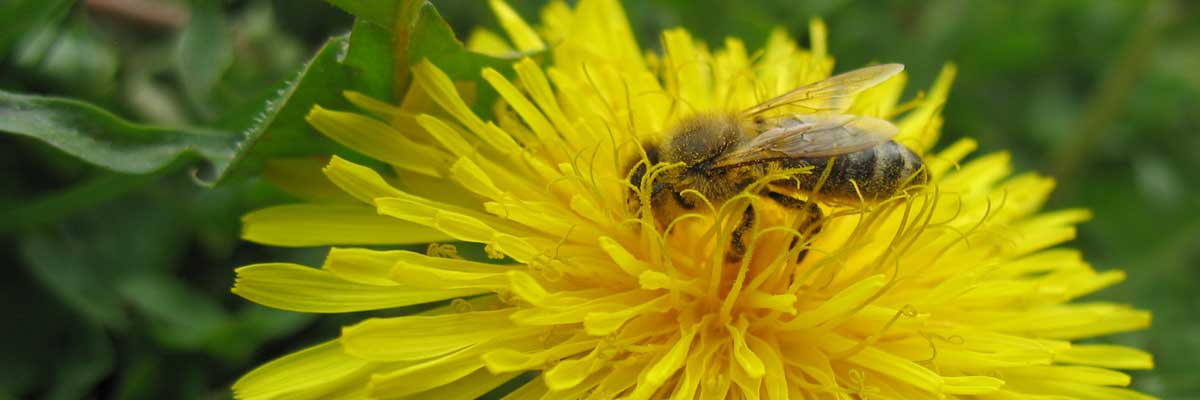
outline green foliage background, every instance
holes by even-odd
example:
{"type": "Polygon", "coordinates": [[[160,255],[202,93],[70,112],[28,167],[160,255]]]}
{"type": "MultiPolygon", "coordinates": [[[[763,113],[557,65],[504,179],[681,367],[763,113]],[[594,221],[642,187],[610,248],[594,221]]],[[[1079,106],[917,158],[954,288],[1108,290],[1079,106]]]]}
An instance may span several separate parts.
{"type": "MultiPolygon", "coordinates": [[[[338,327],[363,315],[312,316],[266,309],[230,295],[234,266],[285,259],[318,266],[324,249],[283,249],[239,241],[239,215],[258,207],[292,201],[286,193],[265,183],[259,173],[266,159],[346,151],[305,126],[302,117],[312,103],[345,109],[340,90],[350,87],[387,99],[394,85],[387,30],[389,1],[331,0],[342,9],[314,0],[136,1],[3,0],[0,11],[0,129],[16,135],[0,135],[0,259],[8,274],[0,283],[0,398],[227,398],[231,382],[256,364],[336,335],[338,327]],[[337,54],[348,41],[351,51],[340,61],[337,54]],[[343,8],[371,18],[357,22],[343,8]]],[[[1137,389],[1166,398],[1200,398],[1200,317],[1200,107],[1200,9],[1190,1],[1061,0],[1026,2],[791,0],[652,0],[626,4],[643,47],[658,49],[657,31],[682,25],[712,44],[734,35],[757,47],[775,25],[805,37],[808,18],[821,15],[830,27],[830,48],[842,70],[874,61],[906,63],[914,88],[926,87],[945,61],[957,62],[960,72],[946,110],[946,141],[965,136],[978,138],[983,152],[1010,150],[1020,170],[1036,170],[1060,179],[1051,207],[1088,207],[1096,219],[1082,226],[1076,244],[1097,267],[1126,269],[1129,280],[1094,297],[1152,309],[1155,320],[1151,329],[1104,339],[1146,349],[1156,354],[1157,370],[1134,373],[1137,389]]],[[[498,27],[484,1],[433,1],[460,38],[475,26],[498,27]]],[[[450,42],[431,41],[416,50],[453,58],[455,63],[495,62],[445,51],[450,42]]],[[[525,18],[535,21],[543,1],[510,1],[525,18]]]]}

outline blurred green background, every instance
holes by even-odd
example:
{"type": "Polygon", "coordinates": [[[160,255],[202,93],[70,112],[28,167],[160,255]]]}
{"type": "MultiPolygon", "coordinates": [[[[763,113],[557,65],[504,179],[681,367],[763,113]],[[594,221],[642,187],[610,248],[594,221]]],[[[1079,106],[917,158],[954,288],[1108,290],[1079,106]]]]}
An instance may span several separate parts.
{"type": "MultiPolygon", "coordinates": [[[[821,15],[830,27],[830,49],[842,70],[874,61],[905,63],[911,76],[910,94],[928,86],[945,61],[958,63],[959,74],[946,109],[945,143],[966,135],[980,140],[982,152],[1011,151],[1019,171],[1036,170],[1060,180],[1050,207],[1088,207],[1096,218],[1082,226],[1075,243],[1099,269],[1126,269],[1129,280],[1092,298],[1133,304],[1155,313],[1151,329],[1103,339],[1149,350],[1156,355],[1157,370],[1134,373],[1137,389],[1168,399],[1200,398],[1200,175],[1200,7],[1191,1],[1064,0],[1025,2],[790,0],[654,0],[625,5],[643,47],[658,49],[657,31],[681,25],[711,44],[736,35],[755,48],[778,25],[804,40],[808,18],[821,15]]],[[[123,174],[98,168],[25,136],[0,135],[0,259],[9,275],[0,282],[0,314],[6,322],[0,337],[0,396],[12,398],[102,399],[228,398],[230,384],[245,371],[271,358],[336,336],[338,327],[362,315],[314,316],[265,309],[229,294],[236,265],[289,259],[318,266],[324,249],[288,249],[255,245],[238,240],[239,215],[258,207],[292,200],[251,173],[231,178],[212,189],[194,183],[192,163],[176,162],[151,174],[123,174]]],[[[320,1],[4,0],[0,2],[0,90],[74,98],[93,103],[131,121],[159,126],[245,128],[276,92],[330,36],[349,31],[353,17],[320,1]]],[[[461,38],[475,26],[498,27],[484,1],[433,1],[461,38]]],[[[536,20],[543,1],[511,1],[526,19],[536,20]]]]}

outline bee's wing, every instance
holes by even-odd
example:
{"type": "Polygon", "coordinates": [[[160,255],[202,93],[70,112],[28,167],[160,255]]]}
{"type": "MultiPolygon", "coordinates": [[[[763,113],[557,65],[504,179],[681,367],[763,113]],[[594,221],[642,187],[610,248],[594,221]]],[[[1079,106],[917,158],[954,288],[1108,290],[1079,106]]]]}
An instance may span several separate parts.
{"type": "Polygon", "coordinates": [[[793,158],[810,158],[829,157],[851,153],[867,149],[888,141],[898,133],[899,129],[894,125],[886,120],[873,117],[849,115],[814,115],[781,118],[776,127],[763,132],[738,148],[724,154],[716,159],[714,168],[727,168],[751,163],[793,158]]]}
{"type": "Polygon", "coordinates": [[[838,113],[846,111],[850,106],[854,96],[861,91],[879,84],[903,70],[903,64],[883,64],[853,70],[816,82],[805,85],[779,96],[766,101],[741,112],[740,117],[747,118],[784,105],[799,107],[809,113],[838,113]]]}

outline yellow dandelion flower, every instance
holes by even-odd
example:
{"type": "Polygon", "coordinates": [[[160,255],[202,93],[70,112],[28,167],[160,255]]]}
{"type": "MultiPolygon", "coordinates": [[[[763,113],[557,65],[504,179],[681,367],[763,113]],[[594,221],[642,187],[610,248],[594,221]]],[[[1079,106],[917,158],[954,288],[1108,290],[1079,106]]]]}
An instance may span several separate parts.
{"type": "MultiPolygon", "coordinates": [[[[679,28],[662,34],[663,54],[644,52],[635,41],[622,10],[614,0],[581,0],[574,9],[556,1],[544,10],[540,28],[531,27],[500,0],[491,2],[508,37],[481,31],[467,42],[478,52],[501,54],[547,49],[545,66],[526,58],[514,63],[515,80],[488,68],[480,74],[500,96],[489,119],[481,118],[469,108],[471,88],[457,85],[435,65],[425,61],[413,67],[414,86],[401,106],[389,105],[352,92],[346,97],[374,116],[315,107],[307,119],[330,138],[393,167],[383,172],[334,157],[323,170],[327,179],[346,193],[341,200],[272,207],[245,216],[245,238],[274,245],[365,245],[461,242],[480,244],[483,250],[434,243],[424,252],[333,247],[320,269],[281,262],[240,267],[234,292],[252,301],[285,310],[325,313],[373,310],[444,301],[448,303],[419,314],[369,319],[345,328],[339,338],[275,360],[247,374],[232,388],[238,398],[475,398],[511,381],[509,399],[629,398],[862,399],[976,398],[985,399],[1123,399],[1148,397],[1127,389],[1131,377],[1114,369],[1150,369],[1151,357],[1138,349],[1071,341],[1147,327],[1150,314],[1119,304],[1075,300],[1124,279],[1120,271],[1095,272],[1075,250],[1058,248],[1090,214],[1082,210],[1039,212],[1055,182],[1037,174],[1012,175],[1007,154],[993,154],[962,162],[976,144],[966,139],[933,152],[954,68],[947,66],[927,94],[905,104],[898,101],[906,77],[901,73],[855,96],[848,113],[893,121],[899,132],[894,139],[923,157],[931,182],[876,204],[821,204],[820,232],[798,232],[794,212],[748,194],[701,206],[664,224],[654,221],[646,187],[630,183],[630,166],[681,119],[703,112],[744,109],[800,86],[829,77],[833,69],[821,22],[811,23],[811,48],[801,48],[781,30],[774,33],[761,51],[750,52],[735,38],[712,50],[679,28]],[[725,258],[742,211],[732,203],[753,204],[762,216],[747,233],[745,257],[725,258]]],[[[651,165],[645,181],[672,166],[651,165]]]]}

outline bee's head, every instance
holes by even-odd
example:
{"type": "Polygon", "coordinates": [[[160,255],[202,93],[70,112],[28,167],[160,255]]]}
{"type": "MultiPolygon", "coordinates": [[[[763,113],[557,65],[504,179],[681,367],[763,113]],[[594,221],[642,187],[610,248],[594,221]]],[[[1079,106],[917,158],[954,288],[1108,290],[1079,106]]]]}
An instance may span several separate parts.
{"type": "Polygon", "coordinates": [[[662,151],[662,160],[669,163],[682,162],[691,167],[713,159],[725,152],[733,149],[742,141],[745,129],[744,124],[735,114],[698,114],[686,118],[678,122],[666,136],[662,151]]]}

